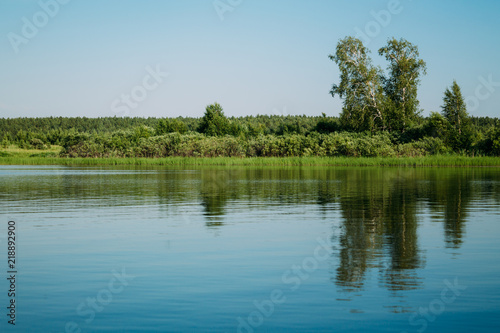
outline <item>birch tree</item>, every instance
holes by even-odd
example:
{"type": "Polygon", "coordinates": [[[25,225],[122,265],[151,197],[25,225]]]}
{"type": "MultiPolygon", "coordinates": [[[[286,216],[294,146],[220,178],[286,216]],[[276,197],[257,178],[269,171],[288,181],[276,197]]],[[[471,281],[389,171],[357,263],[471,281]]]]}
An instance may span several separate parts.
{"type": "Polygon", "coordinates": [[[344,127],[357,131],[385,129],[385,118],[383,113],[384,103],[383,88],[381,82],[381,69],[373,66],[368,55],[369,51],[358,38],[347,37],[339,41],[337,46],[335,55],[329,55],[329,58],[335,62],[339,67],[340,71],[340,83],[332,86],[330,93],[334,98],[337,95],[344,100],[341,117],[341,122],[344,127]]]}
{"type": "Polygon", "coordinates": [[[420,76],[426,74],[426,64],[419,56],[418,47],[412,44],[403,38],[399,40],[393,38],[388,41],[388,45],[379,49],[379,55],[384,56],[389,63],[388,68],[388,77],[383,79],[383,83],[384,91],[388,101],[387,110],[387,125],[389,129],[403,132],[412,125],[419,113],[419,102],[417,98],[417,92],[420,81],[420,76]]]}

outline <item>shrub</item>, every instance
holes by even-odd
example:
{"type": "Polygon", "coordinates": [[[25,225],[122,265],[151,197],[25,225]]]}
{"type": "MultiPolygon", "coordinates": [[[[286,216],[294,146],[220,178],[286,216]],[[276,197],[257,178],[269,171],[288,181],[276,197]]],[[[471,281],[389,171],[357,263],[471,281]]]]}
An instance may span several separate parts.
{"type": "Polygon", "coordinates": [[[338,119],[330,117],[327,117],[325,113],[323,113],[322,116],[316,125],[314,129],[316,131],[319,133],[332,133],[340,130],[340,125],[338,119]]]}
{"type": "Polygon", "coordinates": [[[71,132],[63,138],[62,143],[61,141],[63,149],[67,149],[78,144],[86,141],[89,140],[90,136],[88,133],[83,133],[71,132]]]}
{"type": "Polygon", "coordinates": [[[43,142],[43,141],[37,138],[34,138],[30,140],[30,144],[33,148],[43,150],[48,148],[43,142]]]}
{"type": "Polygon", "coordinates": [[[171,119],[165,118],[167,119],[160,119],[157,124],[155,131],[156,135],[164,135],[162,134],[177,132],[183,134],[188,131],[187,130],[187,125],[182,121],[178,119],[171,119]]]}
{"type": "Polygon", "coordinates": [[[9,146],[10,142],[7,136],[5,134],[4,137],[1,143],[1,145],[3,148],[7,148],[9,146]]]}
{"type": "Polygon", "coordinates": [[[483,154],[489,155],[500,156],[500,127],[492,128],[485,134],[483,138],[478,141],[477,147],[483,154]]]}

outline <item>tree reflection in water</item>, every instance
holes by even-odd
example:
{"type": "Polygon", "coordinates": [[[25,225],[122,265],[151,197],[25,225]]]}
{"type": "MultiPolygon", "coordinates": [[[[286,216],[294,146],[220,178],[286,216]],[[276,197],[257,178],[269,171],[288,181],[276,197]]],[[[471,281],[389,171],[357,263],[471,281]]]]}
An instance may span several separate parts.
{"type": "Polygon", "coordinates": [[[338,288],[350,295],[356,295],[363,289],[371,273],[376,273],[377,282],[396,296],[402,291],[421,288],[423,283],[418,274],[425,266],[424,250],[419,247],[419,227],[426,214],[430,222],[443,224],[445,246],[458,253],[465,239],[465,228],[473,200],[500,202],[498,172],[485,168],[365,168],[303,167],[209,167],[141,169],[134,166],[128,171],[121,167],[119,171],[105,167],[90,169],[64,168],[39,180],[34,188],[33,183],[38,177],[37,172],[26,171],[22,177],[4,177],[0,183],[0,193],[4,193],[4,200],[7,205],[10,200],[25,202],[24,212],[39,212],[44,209],[46,201],[62,202],[69,209],[112,206],[157,205],[164,218],[172,223],[180,219],[179,207],[185,210],[187,217],[197,221],[202,220],[207,228],[222,233],[225,224],[239,222],[226,220],[232,212],[236,201],[245,206],[244,214],[256,212],[262,208],[284,212],[291,208],[304,212],[300,218],[318,214],[326,219],[334,212],[335,218],[332,223],[335,247],[332,251],[335,265],[331,279],[338,288]]]}
{"type": "Polygon", "coordinates": [[[339,262],[332,280],[342,291],[355,294],[364,288],[368,271],[373,270],[379,274],[378,282],[396,296],[401,291],[422,288],[422,282],[417,272],[425,266],[424,252],[419,248],[418,235],[419,216],[426,207],[435,212],[442,212],[447,246],[457,248],[461,245],[465,221],[473,190],[467,177],[460,171],[432,169],[312,168],[280,168],[213,169],[201,170],[200,194],[207,228],[222,227],[228,202],[234,199],[248,199],[290,205],[317,205],[323,214],[332,209],[339,209],[341,214],[341,234],[331,241],[339,246],[333,251],[339,262]]]}

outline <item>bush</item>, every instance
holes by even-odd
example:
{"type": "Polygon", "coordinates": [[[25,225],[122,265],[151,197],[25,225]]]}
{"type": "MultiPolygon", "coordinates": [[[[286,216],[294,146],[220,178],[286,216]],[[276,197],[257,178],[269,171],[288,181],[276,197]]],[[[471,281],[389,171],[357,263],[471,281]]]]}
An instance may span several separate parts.
{"type": "Polygon", "coordinates": [[[161,119],[159,120],[155,130],[157,136],[158,135],[163,135],[163,134],[176,132],[182,134],[183,134],[188,131],[187,130],[187,125],[182,121],[178,119],[171,119],[165,118],[167,119],[161,119]]]}
{"type": "Polygon", "coordinates": [[[3,148],[7,148],[9,146],[10,142],[6,135],[5,135],[1,143],[1,145],[3,148]]]}
{"type": "Polygon", "coordinates": [[[449,126],[449,122],[440,114],[435,112],[431,112],[431,114],[424,125],[423,131],[427,137],[428,136],[440,138],[444,140],[446,138],[449,126]]]}
{"type": "Polygon", "coordinates": [[[500,127],[492,128],[485,134],[483,138],[478,141],[477,147],[481,153],[488,155],[500,156],[500,127]]]}
{"type": "Polygon", "coordinates": [[[43,141],[37,138],[34,138],[30,140],[30,144],[33,148],[41,150],[49,148],[44,144],[44,142],[43,141]]]}
{"type": "Polygon", "coordinates": [[[340,125],[338,119],[331,117],[326,117],[326,113],[323,113],[322,116],[315,127],[314,130],[319,133],[332,133],[340,130],[340,125]]]}

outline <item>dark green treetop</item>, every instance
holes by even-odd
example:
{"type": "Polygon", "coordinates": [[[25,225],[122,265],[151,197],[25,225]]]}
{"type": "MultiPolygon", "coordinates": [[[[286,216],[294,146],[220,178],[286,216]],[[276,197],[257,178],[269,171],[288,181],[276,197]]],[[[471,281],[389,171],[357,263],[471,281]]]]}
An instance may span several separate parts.
{"type": "Polygon", "coordinates": [[[442,114],[447,120],[450,126],[448,133],[448,144],[456,150],[469,149],[472,143],[474,133],[471,124],[470,118],[467,112],[465,100],[464,99],[459,86],[455,80],[450,88],[446,89],[443,100],[444,104],[442,107],[442,114]]]}
{"type": "Polygon", "coordinates": [[[214,102],[214,104],[207,106],[204,116],[201,121],[200,125],[198,129],[199,132],[209,136],[223,136],[229,134],[230,128],[230,122],[228,118],[224,115],[223,110],[220,104],[214,102]]]}

